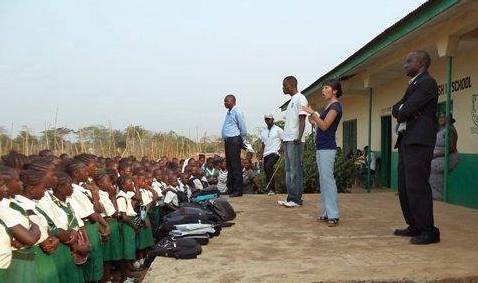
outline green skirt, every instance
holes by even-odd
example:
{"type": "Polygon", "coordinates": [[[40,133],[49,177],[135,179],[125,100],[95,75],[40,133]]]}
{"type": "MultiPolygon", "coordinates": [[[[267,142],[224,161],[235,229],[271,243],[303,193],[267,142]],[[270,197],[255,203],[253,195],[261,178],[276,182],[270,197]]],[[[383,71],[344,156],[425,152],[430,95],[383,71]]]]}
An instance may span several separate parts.
{"type": "Polygon", "coordinates": [[[85,226],[89,241],[91,250],[90,251],[87,262],[82,266],[85,281],[90,282],[99,281],[103,276],[103,253],[101,239],[99,232],[97,223],[87,223],[85,226]]]}
{"type": "Polygon", "coordinates": [[[24,248],[18,251],[13,251],[11,263],[8,269],[6,278],[8,279],[4,282],[10,282],[14,283],[18,282],[27,283],[35,283],[39,282],[37,276],[35,258],[34,251],[32,247],[27,247],[29,248],[24,248]],[[23,258],[28,257],[29,259],[23,258]]]}
{"type": "Polygon", "coordinates": [[[43,251],[39,246],[32,246],[35,254],[35,260],[37,276],[37,281],[41,283],[60,283],[59,279],[58,272],[54,263],[54,260],[52,256],[45,253],[43,251]]]}
{"type": "Polygon", "coordinates": [[[122,243],[123,259],[126,260],[135,260],[136,256],[136,247],[135,242],[136,234],[133,228],[130,226],[124,223],[120,223],[121,232],[123,240],[122,243]]]}
{"type": "Polygon", "coordinates": [[[161,218],[160,209],[160,207],[159,206],[155,206],[149,209],[148,216],[150,220],[152,229],[155,230],[159,227],[161,218]]]}
{"type": "Polygon", "coordinates": [[[142,250],[153,246],[154,244],[154,240],[151,227],[142,227],[139,231],[136,238],[136,247],[138,250],[142,250]]]}
{"type": "Polygon", "coordinates": [[[8,269],[0,269],[0,282],[9,282],[7,281],[8,279],[8,269]]]}
{"type": "Polygon", "coordinates": [[[51,258],[52,257],[59,276],[59,283],[81,283],[85,282],[83,272],[78,265],[75,264],[69,247],[64,244],[60,243],[56,250],[51,254],[51,258]]]}
{"type": "Polygon", "coordinates": [[[121,234],[120,225],[116,219],[111,219],[107,221],[111,232],[111,234],[106,242],[103,243],[103,261],[116,261],[121,260],[123,256],[122,247],[122,238],[121,234]]]}

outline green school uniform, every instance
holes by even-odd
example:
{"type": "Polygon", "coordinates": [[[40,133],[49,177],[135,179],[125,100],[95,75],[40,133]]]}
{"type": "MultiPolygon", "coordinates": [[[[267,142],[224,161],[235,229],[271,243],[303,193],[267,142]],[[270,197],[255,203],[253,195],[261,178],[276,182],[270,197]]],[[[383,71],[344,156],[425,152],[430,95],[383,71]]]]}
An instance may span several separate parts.
{"type": "Polygon", "coordinates": [[[123,253],[122,249],[123,249],[122,241],[121,230],[119,222],[115,219],[111,219],[107,221],[111,232],[111,234],[108,239],[103,245],[103,257],[104,261],[117,261],[123,259],[123,253]]]}
{"type": "Polygon", "coordinates": [[[69,247],[62,243],[60,243],[56,250],[51,255],[54,260],[56,267],[58,271],[59,279],[60,283],[85,283],[83,272],[79,266],[74,263],[73,257],[69,248],[69,247]]]}
{"type": "Polygon", "coordinates": [[[91,247],[89,256],[87,261],[82,267],[84,273],[85,281],[90,282],[95,281],[99,281],[103,276],[103,255],[101,239],[99,232],[97,223],[86,223],[85,227],[91,247]]]}
{"type": "Polygon", "coordinates": [[[126,260],[135,260],[136,256],[136,233],[134,229],[132,227],[125,223],[121,222],[120,224],[121,232],[123,239],[123,249],[122,247],[123,253],[123,259],[126,260]]]}
{"type": "MultiPolygon", "coordinates": [[[[153,246],[154,244],[154,240],[151,227],[142,227],[139,231],[137,236],[136,239],[136,247],[138,250],[142,250],[153,246]]],[[[148,217],[146,217],[145,221],[149,221],[148,217]]]]}
{"type": "MultiPolygon", "coordinates": [[[[0,282],[7,282],[8,270],[9,269],[0,269],[0,282]]],[[[10,236],[9,233],[8,227],[6,226],[4,222],[0,219],[0,224],[2,227],[3,225],[8,236],[10,236]]]]}
{"type": "Polygon", "coordinates": [[[9,268],[8,269],[6,278],[7,278],[6,282],[11,282],[34,283],[39,283],[37,275],[35,260],[35,256],[34,251],[32,247],[26,247],[19,250],[12,251],[12,260],[9,268]]]}
{"type": "Polygon", "coordinates": [[[159,227],[161,218],[160,209],[160,207],[158,206],[152,206],[148,212],[148,216],[150,220],[151,224],[152,230],[156,230],[159,227]]]}
{"type": "MultiPolygon", "coordinates": [[[[58,273],[58,278],[60,283],[83,283],[85,282],[82,269],[74,263],[73,257],[69,247],[61,242],[55,251],[50,255],[52,258],[55,266],[58,273]]],[[[72,230],[78,228],[78,223],[71,208],[68,203],[66,206],[58,201],[54,196],[52,199],[54,203],[64,211],[67,216],[68,222],[68,230],[72,230]]],[[[49,230],[52,235],[57,235],[58,229],[55,225],[51,218],[44,211],[37,207],[37,210],[47,219],[49,226],[49,230]]]]}
{"type": "MultiPolygon", "coordinates": [[[[58,271],[57,270],[52,257],[44,252],[38,245],[36,245],[30,248],[24,248],[14,253],[21,260],[16,263],[19,264],[31,264],[24,262],[25,258],[31,258],[35,266],[35,271],[36,275],[35,282],[42,283],[59,283],[58,271]]],[[[19,212],[23,215],[28,218],[28,212],[16,203],[12,202],[9,207],[19,212]]],[[[16,280],[11,282],[17,282],[16,280]]]]}

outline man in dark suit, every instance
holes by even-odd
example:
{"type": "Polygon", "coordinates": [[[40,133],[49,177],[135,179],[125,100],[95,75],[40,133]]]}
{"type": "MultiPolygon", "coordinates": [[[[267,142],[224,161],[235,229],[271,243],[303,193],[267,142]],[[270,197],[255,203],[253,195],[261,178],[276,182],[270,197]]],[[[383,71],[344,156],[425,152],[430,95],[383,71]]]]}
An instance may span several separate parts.
{"type": "Polygon", "coordinates": [[[427,72],[432,60],[426,51],[414,51],[407,56],[404,66],[407,76],[412,78],[404,95],[400,101],[393,105],[392,114],[397,120],[399,133],[397,142],[395,146],[399,152],[398,179],[398,188],[401,207],[405,221],[409,226],[405,229],[398,229],[393,233],[398,236],[407,236],[412,237],[410,243],[419,245],[435,243],[440,241],[440,232],[434,225],[432,194],[429,179],[437,129],[436,115],[438,95],[438,88],[435,79],[427,72]]]}

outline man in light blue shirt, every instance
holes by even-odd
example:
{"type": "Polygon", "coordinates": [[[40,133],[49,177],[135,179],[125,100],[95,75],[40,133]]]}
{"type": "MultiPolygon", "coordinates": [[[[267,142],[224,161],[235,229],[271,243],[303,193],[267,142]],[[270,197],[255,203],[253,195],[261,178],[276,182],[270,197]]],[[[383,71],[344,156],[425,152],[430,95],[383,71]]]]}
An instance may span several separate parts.
{"type": "Polygon", "coordinates": [[[236,105],[236,99],[234,95],[227,95],[224,100],[224,106],[228,109],[222,129],[222,137],[225,142],[225,152],[228,171],[227,187],[230,197],[235,197],[242,196],[243,192],[243,183],[241,161],[240,155],[244,140],[247,134],[247,131],[244,116],[241,110],[236,105]]]}

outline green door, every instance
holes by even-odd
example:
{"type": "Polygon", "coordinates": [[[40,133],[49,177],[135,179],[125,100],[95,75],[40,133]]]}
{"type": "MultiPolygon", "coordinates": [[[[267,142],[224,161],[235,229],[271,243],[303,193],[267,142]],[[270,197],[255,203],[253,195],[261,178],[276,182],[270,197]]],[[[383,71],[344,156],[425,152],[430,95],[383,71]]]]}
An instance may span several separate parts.
{"type": "Polygon", "coordinates": [[[343,151],[346,155],[347,156],[352,153],[355,153],[357,149],[357,121],[355,118],[354,120],[350,120],[346,121],[343,122],[343,151]]]}
{"type": "Polygon", "coordinates": [[[391,181],[390,183],[391,165],[391,152],[392,148],[391,141],[392,136],[391,131],[391,116],[382,116],[381,119],[381,154],[380,173],[380,177],[382,186],[386,187],[390,187],[391,181]]]}

